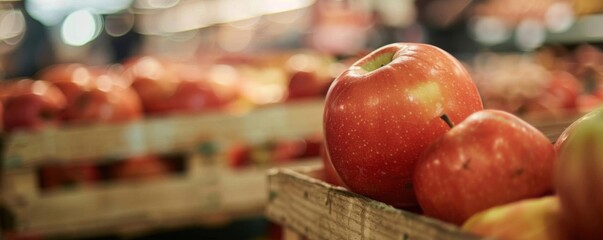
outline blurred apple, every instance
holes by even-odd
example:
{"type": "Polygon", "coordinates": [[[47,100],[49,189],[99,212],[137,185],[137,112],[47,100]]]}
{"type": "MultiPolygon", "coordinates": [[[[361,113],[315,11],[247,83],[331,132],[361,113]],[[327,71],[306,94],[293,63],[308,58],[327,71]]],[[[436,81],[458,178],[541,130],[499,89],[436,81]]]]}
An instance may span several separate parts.
{"type": "Polygon", "coordinates": [[[65,108],[66,104],[65,96],[58,88],[48,82],[40,80],[36,81],[25,79],[11,84],[10,88],[10,93],[4,98],[4,112],[3,116],[4,128],[7,131],[22,130],[41,130],[47,126],[56,124],[60,111],[65,108]]]}
{"type": "Polygon", "coordinates": [[[249,146],[243,144],[237,143],[238,144],[233,144],[229,149],[227,153],[228,159],[228,163],[230,167],[235,169],[240,168],[251,165],[252,161],[250,157],[251,150],[249,146]]]}
{"type": "Polygon", "coordinates": [[[291,74],[289,81],[288,88],[288,93],[287,100],[303,99],[311,97],[315,97],[319,96],[324,88],[323,85],[323,81],[319,80],[319,76],[313,72],[299,71],[291,74]]]}
{"type": "Polygon", "coordinates": [[[602,105],[603,105],[603,97],[593,94],[584,94],[577,97],[577,106],[579,111],[583,112],[587,112],[592,110],[602,105]]]}
{"type": "Polygon", "coordinates": [[[297,139],[276,140],[270,143],[271,147],[272,155],[271,160],[277,163],[284,163],[293,161],[303,155],[306,149],[306,144],[304,140],[300,138],[297,139]]]}
{"type": "Polygon", "coordinates": [[[94,164],[88,163],[78,163],[72,164],[61,164],[45,166],[40,169],[40,181],[42,189],[48,190],[68,187],[86,185],[98,182],[101,178],[101,174],[94,164]]]}
{"type": "Polygon", "coordinates": [[[40,79],[42,79],[51,82],[61,90],[65,96],[68,103],[74,102],[76,98],[85,91],[92,87],[92,72],[84,66],[80,64],[62,64],[60,65],[55,65],[43,70],[40,74],[40,79]]]}
{"type": "Polygon", "coordinates": [[[132,86],[138,95],[144,107],[145,111],[157,102],[165,101],[175,90],[178,79],[175,73],[168,69],[165,63],[156,58],[147,56],[138,58],[132,59],[124,63],[125,69],[126,69],[124,75],[132,80],[132,86]]]}
{"type": "Polygon", "coordinates": [[[111,179],[132,180],[155,179],[164,177],[169,175],[172,169],[170,165],[163,161],[157,156],[148,155],[146,156],[141,156],[129,158],[121,161],[112,166],[109,171],[109,175],[111,179]]]}
{"type": "Polygon", "coordinates": [[[204,73],[198,71],[199,69],[190,65],[182,64],[169,64],[150,57],[144,57],[131,64],[126,72],[133,81],[132,86],[138,95],[146,112],[155,115],[163,115],[173,113],[189,113],[198,112],[215,109],[222,106],[228,101],[233,98],[233,92],[217,91],[215,85],[220,85],[217,83],[212,85],[212,82],[208,81],[204,73]]]}
{"type": "Polygon", "coordinates": [[[314,134],[304,138],[305,145],[305,149],[301,155],[300,154],[299,158],[312,158],[319,157],[324,146],[324,139],[322,135],[323,134],[314,134]]]}
{"type": "Polygon", "coordinates": [[[208,83],[199,81],[200,82],[182,80],[184,81],[177,82],[175,91],[162,101],[157,101],[153,104],[146,106],[146,111],[151,114],[160,115],[172,113],[193,113],[216,109],[225,104],[216,94],[208,83]]]}
{"type": "Polygon", "coordinates": [[[463,226],[463,230],[485,237],[503,240],[567,240],[572,239],[562,221],[561,208],[559,200],[556,196],[542,197],[544,198],[531,199],[515,202],[491,208],[478,213],[465,222],[463,226]]]}
{"type": "Polygon", "coordinates": [[[113,123],[126,122],[142,118],[142,107],[139,99],[134,91],[120,80],[118,76],[109,74],[102,74],[93,79],[93,87],[88,90],[81,93],[67,108],[64,112],[62,117],[64,121],[71,123],[113,123]]]}
{"type": "Polygon", "coordinates": [[[544,90],[537,98],[528,100],[528,101],[524,107],[528,112],[543,112],[554,113],[565,110],[576,109],[579,103],[578,99],[582,89],[581,83],[571,74],[565,71],[553,71],[551,74],[551,78],[544,90]]]}

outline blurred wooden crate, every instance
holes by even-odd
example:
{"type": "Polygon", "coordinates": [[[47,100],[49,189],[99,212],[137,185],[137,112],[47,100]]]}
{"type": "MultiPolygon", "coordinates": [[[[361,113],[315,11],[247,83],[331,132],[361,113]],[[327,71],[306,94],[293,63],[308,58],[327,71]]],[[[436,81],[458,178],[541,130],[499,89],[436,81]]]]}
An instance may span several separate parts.
{"type": "Polygon", "coordinates": [[[455,226],[430,218],[394,208],[390,206],[354,193],[340,187],[333,186],[321,180],[322,168],[310,168],[284,169],[270,169],[268,176],[269,193],[270,197],[265,213],[268,218],[288,229],[287,238],[296,239],[295,234],[312,240],[327,239],[423,239],[427,240],[436,239],[447,240],[476,239],[480,238],[461,231],[455,226]]]}
{"type": "MultiPolygon", "coordinates": [[[[32,234],[43,236],[82,236],[116,232],[141,231],[156,228],[168,228],[172,226],[207,223],[203,220],[215,218],[225,220],[254,215],[261,215],[268,198],[266,194],[267,188],[265,168],[257,167],[235,170],[222,165],[213,164],[189,168],[184,174],[140,181],[125,181],[44,192],[38,186],[35,172],[30,170],[11,171],[6,174],[3,192],[3,204],[7,211],[4,217],[5,224],[10,224],[9,231],[17,233],[32,234]]],[[[283,165],[281,167],[312,166],[320,166],[320,160],[310,159],[283,165]]],[[[198,157],[192,157],[189,162],[199,161],[198,157]]]]}
{"type": "MultiPolygon", "coordinates": [[[[158,118],[120,125],[106,125],[58,128],[36,133],[20,133],[4,136],[1,183],[2,227],[7,231],[18,234],[31,234],[45,236],[82,236],[134,229],[142,230],[152,228],[201,223],[210,219],[225,219],[251,215],[260,215],[267,201],[265,171],[267,166],[234,170],[227,166],[225,148],[233,142],[245,142],[256,144],[275,139],[301,137],[321,132],[323,100],[313,100],[263,107],[242,115],[210,114],[158,118]],[[104,162],[144,154],[175,153],[186,154],[186,171],[180,174],[163,178],[136,182],[118,181],[60,191],[44,191],[40,189],[37,169],[49,163],[104,162]],[[219,146],[215,157],[209,158],[198,150],[207,141],[219,146]]],[[[314,160],[289,163],[283,166],[316,165],[320,161],[314,160]]]]}
{"type": "Polygon", "coordinates": [[[278,137],[297,137],[322,131],[322,120],[324,100],[318,99],[262,107],[247,113],[236,115],[221,113],[212,113],[196,115],[185,115],[161,118],[152,118],[141,121],[125,124],[65,127],[48,129],[37,133],[20,132],[10,135],[5,135],[3,141],[4,150],[2,164],[5,169],[32,166],[38,165],[50,159],[71,161],[75,159],[98,157],[124,157],[148,153],[164,153],[189,149],[204,140],[221,141],[230,141],[234,139],[241,139],[251,142],[264,141],[269,138],[278,137]]]}

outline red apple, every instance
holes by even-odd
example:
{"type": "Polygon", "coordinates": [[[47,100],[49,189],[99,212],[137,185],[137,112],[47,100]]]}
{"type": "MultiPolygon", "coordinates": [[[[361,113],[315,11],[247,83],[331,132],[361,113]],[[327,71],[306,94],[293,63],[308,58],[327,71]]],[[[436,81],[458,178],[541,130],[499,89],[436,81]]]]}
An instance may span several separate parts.
{"type": "Polygon", "coordinates": [[[142,107],[139,99],[134,91],[130,88],[123,85],[117,77],[108,74],[104,74],[93,79],[94,87],[81,93],[65,110],[62,117],[64,121],[72,123],[111,123],[126,122],[142,118],[142,107]]]}
{"type": "Polygon", "coordinates": [[[320,156],[322,151],[326,151],[324,148],[324,142],[323,135],[319,133],[320,134],[316,134],[308,136],[304,138],[305,145],[305,149],[301,155],[300,154],[299,158],[315,158],[320,156]]]}
{"type": "Polygon", "coordinates": [[[159,115],[173,113],[193,113],[216,109],[224,104],[211,87],[211,86],[204,82],[180,81],[176,86],[175,91],[162,101],[156,101],[153,105],[148,105],[146,109],[148,113],[159,115]]]}
{"type": "Polygon", "coordinates": [[[558,112],[561,110],[575,109],[578,105],[578,97],[582,90],[582,84],[572,75],[565,71],[555,71],[551,73],[551,78],[547,86],[541,94],[535,99],[529,100],[525,107],[526,111],[534,111],[554,113],[558,112]]]}
{"type": "Polygon", "coordinates": [[[68,103],[72,102],[83,92],[92,87],[93,73],[87,68],[80,64],[67,64],[63,65],[55,65],[42,71],[39,78],[51,82],[61,90],[65,96],[68,103]]]}
{"type": "Polygon", "coordinates": [[[173,72],[167,67],[167,63],[161,61],[156,58],[147,56],[129,60],[124,64],[126,69],[124,75],[132,80],[132,86],[137,93],[144,107],[145,111],[153,106],[155,103],[164,101],[172,95],[176,88],[178,80],[177,74],[173,72]]]}
{"type": "Polygon", "coordinates": [[[552,178],[555,155],[553,146],[545,135],[528,123],[509,113],[497,110],[482,110],[471,115],[429,146],[417,163],[414,172],[413,181],[418,201],[426,215],[457,224],[461,224],[472,215],[485,209],[523,199],[541,196],[552,191],[552,178]]]}
{"type": "Polygon", "coordinates": [[[129,158],[121,161],[115,165],[110,168],[109,174],[111,179],[132,180],[138,180],[155,179],[164,177],[169,175],[171,171],[171,166],[164,161],[163,161],[158,157],[149,155],[147,156],[141,156],[129,158]]]}
{"type": "Polygon", "coordinates": [[[302,71],[298,71],[291,74],[289,81],[288,88],[288,93],[287,100],[303,99],[311,97],[316,97],[320,95],[323,88],[322,81],[319,80],[319,76],[314,72],[302,71]]]}
{"type": "Polygon", "coordinates": [[[242,144],[233,144],[229,149],[227,153],[228,159],[228,163],[230,167],[235,169],[240,168],[251,165],[252,161],[250,157],[251,149],[249,146],[242,144]]]}
{"type": "Polygon", "coordinates": [[[6,131],[23,130],[40,130],[48,126],[56,123],[60,112],[66,105],[66,101],[64,96],[59,89],[47,82],[39,80],[35,81],[25,79],[14,83],[10,88],[11,92],[4,100],[4,113],[3,118],[4,128],[6,131]]]}
{"type": "Polygon", "coordinates": [[[603,106],[594,110],[572,123],[560,136],[556,143],[558,160],[555,173],[555,187],[561,202],[563,215],[567,220],[566,224],[571,227],[580,239],[600,239],[603,234],[603,131],[603,106]]]}
{"type": "MultiPolygon", "coordinates": [[[[139,96],[144,108],[145,112],[155,115],[163,115],[173,113],[185,113],[198,112],[217,108],[225,104],[226,100],[222,98],[214,88],[214,86],[202,76],[197,76],[190,66],[188,67],[176,64],[169,64],[161,62],[155,58],[145,57],[132,64],[126,72],[133,80],[132,86],[139,96]]],[[[231,95],[225,96],[231,98],[231,95]]]]}
{"type": "Polygon", "coordinates": [[[415,164],[420,155],[429,144],[450,129],[439,117],[445,114],[449,115],[453,122],[458,123],[474,112],[482,109],[482,103],[476,87],[468,73],[460,62],[444,51],[432,45],[408,43],[395,43],[378,49],[356,62],[333,82],[326,98],[324,116],[324,125],[328,154],[341,178],[352,191],[395,206],[400,207],[417,205],[412,184],[412,173],[415,164]]]}
{"type": "Polygon", "coordinates": [[[568,240],[573,239],[562,220],[561,208],[559,200],[555,195],[541,198],[524,200],[503,205],[491,208],[478,213],[470,218],[463,226],[463,230],[485,237],[503,240],[568,240]]]}
{"type": "Polygon", "coordinates": [[[584,112],[590,111],[602,105],[603,105],[603,97],[593,94],[584,94],[577,97],[577,106],[579,111],[584,112]]]}

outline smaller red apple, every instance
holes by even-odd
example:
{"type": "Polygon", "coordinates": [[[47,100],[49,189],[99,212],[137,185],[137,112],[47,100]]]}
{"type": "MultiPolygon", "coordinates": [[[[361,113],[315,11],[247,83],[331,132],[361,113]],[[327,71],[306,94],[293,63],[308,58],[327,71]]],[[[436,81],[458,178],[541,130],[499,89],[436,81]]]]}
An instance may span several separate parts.
{"type": "Polygon", "coordinates": [[[418,161],[414,170],[413,181],[418,201],[425,214],[451,223],[460,224],[477,212],[496,206],[528,198],[539,197],[551,192],[555,157],[553,146],[547,137],[538,130],[521,119],[509,113],[497,110],[482,110],[471,115],[429,146],[418,161]]]}

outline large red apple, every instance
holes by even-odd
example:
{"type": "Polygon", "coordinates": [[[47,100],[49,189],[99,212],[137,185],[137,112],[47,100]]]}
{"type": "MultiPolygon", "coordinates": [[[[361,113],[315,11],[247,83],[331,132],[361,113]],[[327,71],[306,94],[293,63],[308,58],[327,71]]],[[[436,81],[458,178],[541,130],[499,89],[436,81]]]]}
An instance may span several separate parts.
{"type": "Polygon", "coordinates": [[[467,71],[458,60],[439,48],[430,45],[409,43],[396,43],[378,49],[356,62],[333,82],[326,98],[324,117],[324,129],[329,157],[344,182],[352,191],[398,207],[417,205],[411,179],[415,163],[425,148],[432,142],[450,129],[439,117],[446,114],[457,124],[474,112],[482,109],[482,103],[476,87],[467,71]]]}
{"type": "Polygon", "coordinates": [[[414,173],[413,181],[418,201],[426,215],[457,224],[461,224],[472,215],[485,209],[523,199],[542,196],[552,191],[552,178],[555,156],[553,145],[545,135],[521,119],[509,113],[497,110],[485,110],[475,113],[453,128],[429,146],[417,163],[414,173]]]}
{"type": "Polygon", "coordinates": [[[580,239],[601,239],[603,232],[603,111],[601,107],[592,111],[571,124],[560,136],[555,145],[557,151],[558,159],[555,174],[555,187],[561,202],[563,215],[569,220],[565,223],[571,226],[580,239]]]}
{"type": "Polygon", "coordinates": [[[3,122],[5,131],[24,130],[40,130],[57,122],[60,111],[66,107],[66,101],[64,96],[60,90],[48,82],[40,80],[36,81],[26,79],[15,82],[9,87],[11,92],[3,99],[4,107],[3,122]]]}

